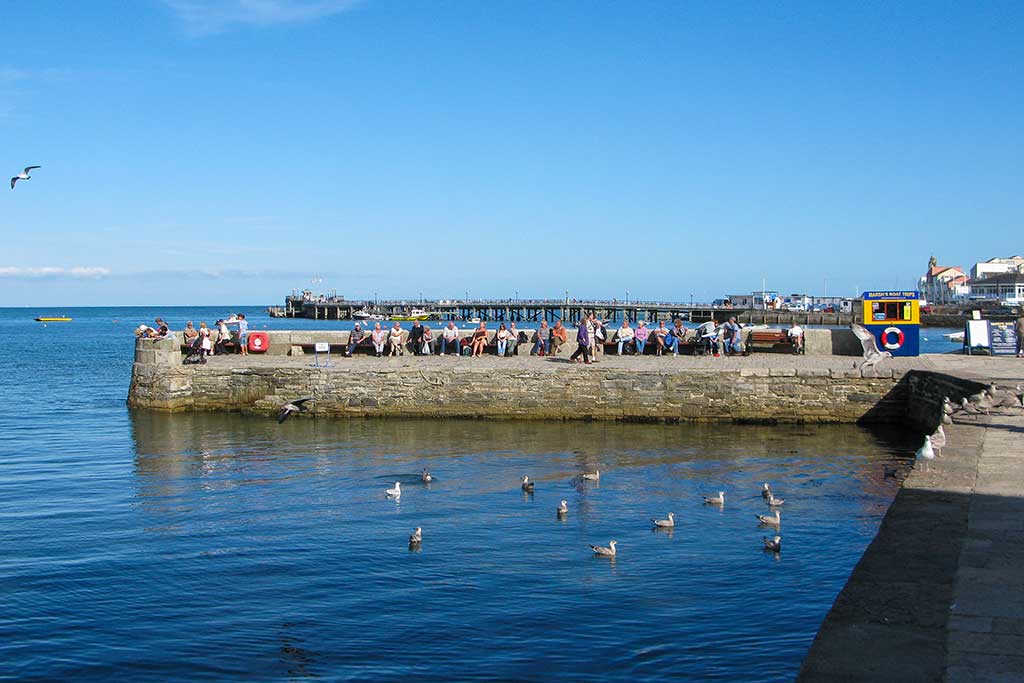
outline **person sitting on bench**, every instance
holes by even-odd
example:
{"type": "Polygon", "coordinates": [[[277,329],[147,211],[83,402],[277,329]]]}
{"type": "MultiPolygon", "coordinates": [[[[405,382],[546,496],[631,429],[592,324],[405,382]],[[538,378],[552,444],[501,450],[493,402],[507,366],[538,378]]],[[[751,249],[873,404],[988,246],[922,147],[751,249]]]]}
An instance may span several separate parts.
{"type": "Polygon", "coordinates": [[[637,355],[643,355],[649,335],[649,330],[647,329],[645,321],[641,321],[634,332],[634,340],[637,355]]]}
{"type": "Polygon", "coordinates": [[[454,351],[455,355],[460,355],[460,335],[459,331],[455,326],[455,322],[449,321],[442,333],[440,347],[440,355],[443,356],[447,354],[450,348],[454,351]]]}
{"type": "Polygon", "coordinates": [[[365,336],[360,324],[356,323],[353,330],[350,334],[348,343],[345,354],[347,357],[351,357],[356,347],[364,340],[365,336]]]}
{"type": "Polygon", "coordinates": [[[550,331],[546,320],[542,320],[539,327],[534,336],[534,345],[531,351],[532,354],[542,357],[547,355],[549,342],[550,331]]]}
{"type": "Polygon", "coordinates": [[[724,346],[726,355],[737,355],[742,354],[742,347],[741,343],[742,337],[741,328],[735,317],[730,317],[723,327],[724,329],[724,346]]]}
{"type": "Polygon", "coordinates": [[[617,353],[620,357],[624,350],[629,354],[631,345],[634,339],[635,335],[634,331],[630,325],[628,318],[624,318],[620,328],[616,331],[617,353]]]}
{"type": "Polygon", "coordinates": [[[561,320],[557,320],[551,329],[549,343],[550,355],[557,355],[560,351],[561,347],[567,342],[567,330],[563,325],[561,320]]]}
{"type": "Polygon", "coordinates": [[[801,353],[804,345],[804,330],[795,322],[793,322],[790,329],[788,330],[787,335],[795,353],[801,353]]]}

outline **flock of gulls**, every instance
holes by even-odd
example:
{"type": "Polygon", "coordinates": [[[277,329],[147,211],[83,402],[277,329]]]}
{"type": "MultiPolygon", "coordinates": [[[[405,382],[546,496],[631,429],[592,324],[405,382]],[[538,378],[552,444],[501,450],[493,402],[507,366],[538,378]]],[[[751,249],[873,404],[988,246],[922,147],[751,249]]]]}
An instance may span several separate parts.
{"type": "MultiPolygon", "coordinates": [[[[1024,389],[1020,384],[1013,389],[1004,389],[992,384],[976,394],[963,398],[957,405],[946,396],[943,401],[943,415],[942,422],[933,433],[924,437],[924,442],[915,454],[917,460],[926,462],[933,461],[947,443],[943,425],[952,423],[952,417],[957,414],[992,414],[993,410],[1024,414],[1024,389]]],[[[781,525],[781,514],[779,509],[786,500],[776,496],[769,483],[765,481],[760,492],[762,498],[770,509],[770,514],[755,514],[760,526],[773,528],[777,531],[781,525]]],[[[314,400],[311,396],[286,402],[281,408],[277,420],[281,424],[292,415],[307,412],[306,403],[314,400]]],[[[591,544],[590,548],[596,556],[613,558],[617,556],[617,541],[613,539],[605,546],[591,544]]],[[[781,553],[782,537],[777,535],[761,537],[764,550],[776,553],[781,553]]],[[[673,529],[675,525],[675,514],[669,511],[664,519],[651,518],[654,529],[673,529]]],[[[417,526],[409,536],[409,549],[418,549],[423,543],[422,528],[417,526]]],[[[704,505],[725,505],[725,491],[720,491],[716,494],[703,496],[704,505]]],[[[537,484],[524,474],[521,478],[521,491],[532,495],[537,484]]],[[[396,481],[393,487],[386,489],[385,496],[390,499],[399,500],[402,494],[401,483],[396,481]]],[[[569,513],[568,500],[561,500],[556,508],[557,519],[564,519],[569,513]]],[[[600,469],[580,475],[581,480],[599,482],[601,477],[600,469]]],[[[426,483],[434,482],[434,477],[425,467],[421,474],[421,482],[426,483]]],[[[897,467],[886,466],[884,476],[897,477],[897,467]]],[[[22,174],[27,176],[30,167],[22,174]]]]}
{"type": "MultiPolygon", "coordinates": [[[[769,485],[766,481],[761,489],[761,496],[772,510],[772,514],[765,515],[759,514],[755,515],[761,527],[773,527],[777,530],[781,523],[781,515],[778,509],[785,501],[775,496],[769,485]]],[[[589,544],[595,556],[613,558],[617,556],[617,540],[611,539],[606,546],[589,544]]],[[[651,523],[655,529],[673,529],[675,525],[675,514],[669,511],[665,519],[652,518],[651,523]]],[[[781,536],[762,537],[763,549],[777,553],[781,551],[781,536]]],[[[409,536],[409,549],[420,549],[423,541],[422,528],[417,526],[409,536]]],[[[531,495],[535,492],[536,484],[528,475],[522,475],[520,487],[523,492],[531,495]]],[[[702,496],[705,504],[722,506],[725,502],[725,492],[721,491],[716,495],[702,496]]],[[[385,498],[399,500],[402,494],[401,483],[397,480],[392,487],[385,490],[385,498]]],[[[563,521],[569,512],[568,500],[562,499],[556,508],[556,517],[563,521]]],[[[588,481],[600,481],[600,470],[579,475],[581,480],[588,481]]],[[[434,481],[434,477],[427,468],[422,468],[421,481],[426,484],[434,481]]]]}

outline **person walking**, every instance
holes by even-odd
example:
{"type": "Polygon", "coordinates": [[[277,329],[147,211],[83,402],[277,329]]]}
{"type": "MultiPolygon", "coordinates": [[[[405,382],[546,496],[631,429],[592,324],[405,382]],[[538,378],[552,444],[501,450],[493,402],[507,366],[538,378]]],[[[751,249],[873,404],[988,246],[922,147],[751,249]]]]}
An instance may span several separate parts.
{"type": "Polygon", "coordinates": [[[592,364],[589,355],[591,341],[588,332],[588,326],[589,318],[585,317],[578,323],[577,338],[577,348],[570,357],[570,361],[579,362],[578,357],[582,354],[583,360],[586,364],[592,364]]]}
{"type": "Polygon", "coordinates": [[[1015,323],[1015,328],[1017,339],[1017,357],[1020,358],[1024,357],[1024,305],[1019,310],[1019,316],[1015,323]]]}

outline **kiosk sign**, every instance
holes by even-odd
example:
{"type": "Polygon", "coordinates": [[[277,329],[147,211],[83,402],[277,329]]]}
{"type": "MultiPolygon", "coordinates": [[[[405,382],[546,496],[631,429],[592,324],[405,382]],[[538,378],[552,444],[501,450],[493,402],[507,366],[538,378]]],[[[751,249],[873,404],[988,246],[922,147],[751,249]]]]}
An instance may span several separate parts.
{"type": "Polygon", "coordinates": [[[919,356],[920,300],[919,292],[911,290],[900,290],[896,291],[867,291],[863,293],[863,325],[875,335],[878,347],[888,351],[894,356],[919,356]]]}

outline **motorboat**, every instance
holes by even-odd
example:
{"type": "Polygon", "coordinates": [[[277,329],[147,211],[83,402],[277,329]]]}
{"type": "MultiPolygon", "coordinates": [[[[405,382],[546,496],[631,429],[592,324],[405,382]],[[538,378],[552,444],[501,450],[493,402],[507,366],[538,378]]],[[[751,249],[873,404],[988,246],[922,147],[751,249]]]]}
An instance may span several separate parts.
{"type": "Polygon", "coordinates": [[[355,311],[352,315],[353,319],[360,320],[380,321],[385,320],[385,316],[363,309],[365,310],[355,311]]]}
{"type": "Polygon", "coordinates": [[[943,335],[944,338],[951,342],[959,343],[963,343],[965,335],[964,331],[958,331],[960,332],[948,333],[943,335]]]}
{"type": "Polygon", "coordinates": [[[414,307],[408,314],[391,315],[391,320],[398,321],[422,321],[429,320],[437,314],[414,307]]]}

